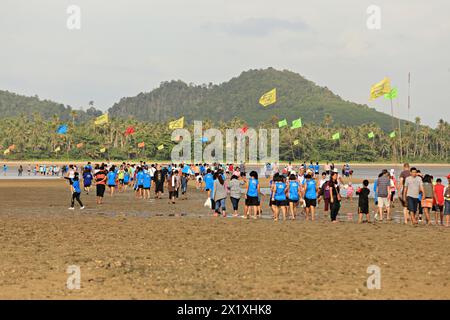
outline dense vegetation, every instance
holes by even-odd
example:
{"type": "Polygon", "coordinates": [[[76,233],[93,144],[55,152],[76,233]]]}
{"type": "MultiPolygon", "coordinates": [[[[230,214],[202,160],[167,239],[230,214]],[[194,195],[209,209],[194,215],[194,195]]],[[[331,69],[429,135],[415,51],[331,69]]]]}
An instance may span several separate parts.
{"type": "Polygon", "coordinates": [[[185,116],[188,121],[197,120],[229,121],[235,117],[243,119],[253,126],[266,121],[273,116],[284,117],[291,119],[302,117],[305,122],[320,124],[326,119],[328,115],[332,115],[335,123],[341,125],[360,125],[370,123],[377,123],[383,130],[388,131],[392,129],[390,116],[368,107],[343,100],[328,89],[320,87],[298,74],[288,71],[280,71],[270,68],[263,70],[251,70],[243,73],[238,77],[219,85],[201,85],[187,84],[181,81],[163,82],[160,87],[148,93],[141,93],[134,97],[124,98],[110,109],[109,113],[114,116],[126,119],[131,118],[143,121],[157,122],[179,117],[185,116]],[[279,94],[277,104],[264,108],[258,102],[262,94],[276,87],[279,94]]]}
{"type": "MultiPolygon", "coordinates": [[[[152,123],[133,120],[113,119],[109,124],[102,127],[95,127],[93,121],[81,123],[63,122],[56,116],[46,122],[38,113],[31,118],[24,116],[0,120],[0,158],[11,159],[118,159],[138,158],[143,159],[170,159],[170,152],[175,142],[171,142],[171,132],[165,122],[152,123]],[[56,130],[61,123],[67,123],[70,129],[66,135],[57,135],[56,130]],[[125,129],[132,125],[136,130],[136,134],[125,136],[125,129]],[[4,155],[3,150],[14,144],[15,148],[10,154],[4,155]],[[145,148],[138,149],[137,144],[145,141],[145,148]],[[164,149],[159,151],[156,147],[162,144],[166,145],[164,149]],[[102,147],[108,148],[106,153],[99,152],[102,147]],[[84,143],[83,147],[77,148],[78,143],[84,143]],[[60,152],[54,152],[59,146],[60,152]]],[[[421,125],[418,117],[415,124],[406,123],[403,127],[402,140],[399,134],[395,138],[391,138],[377,124],[371,124],[349,127],[350,126],[333,125],[333,119],[328,116],[328,124],[318,125],[306,122],[302,128],[293,130],[286,128],[280,129],[280,160],[306,160],[373,161],[392,159],[395,155],[396,160],[409,160],[429,162],[450,162],[450,124],[441,120],[435,130],[421,125]],[[334,142],[330,136],[339,131],[342,139],[334,142]],[[375,139],[367,138],[370,131],[375,133],[375,139]],[[294,147],[291,141],[300,140],[300,144],[294,147]]],[[[221,129],[232,128],[243,128],[245,121],[234,119],[226,123],[220,122],[213,126],[221,129]]],[[[276,128],[279,118],[274,117],[262,124],[262,128],[276,128]]],[[[212,121],[203,122],[204,129],[213,127],[212,121]]],[[[187,127],[192,133],[192,125],[187,127]]]]}
{"type": "Polygon", "coordinates": [[[101,114],[101,111],[97,110],[93,107],[93,102],[90,102],[90,106],[86,111],[78,110],[73,110],[71,106],[66,106],[52,101],[39,99],[37,96],[29,97],[5,91],[0,91],[0,118],[14,117],[24,115],[30,117],[37,112],[44,119],[50,119],[56,116],[62,120],[70,120],[76,123],[84,122],[101,114]]]}

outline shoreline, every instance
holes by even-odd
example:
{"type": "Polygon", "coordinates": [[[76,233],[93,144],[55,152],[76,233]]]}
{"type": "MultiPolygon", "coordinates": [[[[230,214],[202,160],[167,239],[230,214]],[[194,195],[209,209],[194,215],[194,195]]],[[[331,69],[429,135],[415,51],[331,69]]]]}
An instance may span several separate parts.
{"type": "MultiPolygon", "coordinates": [[[[4,159],[0,161],[0,164],[17,165],[25,165],[48,164],[48,163],[60,165],[69,164],[85,164],[90,161],[90,162],[94,163],[108,162],[107,160],[77,160],[73,161],[55,160],[32,160],[28,161],[24,160],[6,160],[4,159]]],[[[375,162],[369,162],[365,163],[359,162],[348,162],[351,167],[371,167],[384,166],[388,168],[393,167],[403,167],[403,163],[375,162]]],[[[411,166],[446,167],[450,168],[450,163],[435,163],[409,162],[411,166]]],[[[173,162],[169,160],[141,160],[148,163],[168,164],[173,162]]],[[[141,159],[132,160],[114,160],[108,161],[114,163],[120,163],[124,162],[129,163],[139,163],[141,159]]],[[[248,166],[261,166],[266,163],[244,163],[248,166]]],[[[295,161],[291,162],[294,166],[301,165],[302,161],[295,161]]],[[[341,167],[346,163],[342,162],[335,162],[335,166],[341,167]]],[[[277,163],[280,165],[286,165],[290,163],[287,161],[282,161],[277,163]]],[[[326,162],[319,162],[322,167],[326,162]]],[[[333,163],[330,160],[329,163],[333,163]]]]}

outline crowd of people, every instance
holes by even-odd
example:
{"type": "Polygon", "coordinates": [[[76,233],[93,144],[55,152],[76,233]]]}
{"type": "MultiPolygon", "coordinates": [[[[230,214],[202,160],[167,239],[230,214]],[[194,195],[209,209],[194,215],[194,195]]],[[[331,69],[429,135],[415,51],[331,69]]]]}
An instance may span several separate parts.
{"type": "MultiPolygon", "coordinates": [[[[167,189],[169,204],[174,204],[179,200],[187,199],[188,185],[191,180],[197,191],[204,192],[207,197],[204,206],[209,208],[213,216],[227,216],[227,199],[232,203],[232,216],[257,219],[262,217],[262,202],[267,201],[274,221],[291,219],[296,220],[301,213],[307,220],[316,221],[316,209],[323,201],[323,211],[333,223],[337,223],[342,201],[346,198],[351,204],[354,195],[358,196],[357,207],[358,223],[371,222],[369,194],[373,193],[376,212],[373,217],[374,222],[389,221],[393,219],[391,211],[395,204],[395,194],[403,207],[403,219],[405,224],[433,223],[432,215],[434,211],[434,224],[450,226],[450,186],[444,186],[442,179],[423,174],[416,168],[404,163],[404,169],[397,180],[394,170],[384,169],[374,181],[372,190],[368,179],[364,179],[361,185],[355,189],[351,181],[343,182],[351,179],[353,172],[348,164],[343,165],[341,173],[333,164],[325,164],[321,173],[319,162],[306,164],[280,166],[276,163],[267,164],[261,171],[253,170],[247,174],[244,162],[237,166],[230,164],[148,164],[142,162],[133,164],[123,162],[119,165],[102,163],[93,166],[90,162],[81,168],[74,165],[64,166],[62,170],[64,177],[69,180],[72,192],[72,199],[70,209],[74,210],[75,200],[84,209],[80,197],[83,190],[88,195],[94,185],[96,190],[96,203],[101,205],[106,192],[112,197],[116,192],[123,193],[133,189],[135,200],[153,198],[161,200],[167,189]],[[261,175],[266,176],[268,188],[261,188],[261,175]],[[240,215],[239,205],[243,198],[243,214],[240,215]]],[[[446,178],[450,183],[450,174],[446,178]]]]}

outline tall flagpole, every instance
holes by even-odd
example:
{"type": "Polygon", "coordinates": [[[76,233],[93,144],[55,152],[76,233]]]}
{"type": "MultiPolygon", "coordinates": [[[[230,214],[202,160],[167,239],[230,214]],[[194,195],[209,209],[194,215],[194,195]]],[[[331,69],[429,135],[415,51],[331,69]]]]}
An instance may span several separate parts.
{"type": "Polygon", "coordinates": [[[408,121],[410,121],[410,111],[411,101],[410,97],[411,91],[411,74],[409,71],[408,78],[408,121]]]}

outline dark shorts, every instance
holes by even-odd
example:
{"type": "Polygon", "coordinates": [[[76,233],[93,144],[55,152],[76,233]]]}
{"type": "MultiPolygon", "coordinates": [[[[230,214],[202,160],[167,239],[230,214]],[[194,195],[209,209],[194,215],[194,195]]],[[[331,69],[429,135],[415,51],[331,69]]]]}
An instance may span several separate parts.
{"type": "Polygon", "coordinates": [[[275,201],[271,201],[273,200],[270,198],[269,203],[269,207],[270,207],[275,205],[275,201]]]}
{"type": "Polygon", "coordinates": [[[158,192],[164,193],[162,192],[164,192],[163,189],[163,185],[164,187],[163,183],[157,183],[155,189],[156,194],[158,192]]]}
{"type": "Polygon", "coordinates": [[[369,208],[368,204],[366,205],[359,206],[359,213],[362,214],[369,214],[369,208]]]}
{"type": "Polygon", "coordinates": [[[138,189],[143,189],[143,185],[138,185],[138,189]]]}
{"type": "Polygon", "coordinates": [[[169,198],[171,199],[175,198],[176,194],[176,191],[169,191],[169,198]]]}
{"type": "Polygon", "coordinates": [[[113,188],[117,186],[115,185],[108,185],[109,188],[113,188]]]}
{"type": "Polygon", "coordinates": [[[443,212],[444,206],[445,205],[440,205],[436,204],[434,205],[432,210],[436,212],[443,212]]]}
{"type": "Polygon", "coordinates": [[[123,179],[119,179],[119,184],[122,185],[124,184],[124,180],[123,179]]]}
{"type": "Polygon", "coordinates": [[[259,201],[258,197],[253,197],[247,196],[247,199],[245,201],[245,205],[248,206],[258,206],[260,205],[260,201],[259,201]]]}
{"type": "Polygon", "coordinates": [[[317,205],[317,199],[311,199],[305,198],[306,207],[316,207],[317,205]]]}
{"type": "Polygon", "coordinates": [[[295,204],[299,203],[299,200],[297,200],[289,199],[289,201],[288,199],[289,203],[294,203],[295,204]]]}
{"type": "Polygon", "coordinates": [[[410,197],[407,197],[407,205],[408,211],[415,213],[417,212],[419,204],[419,199],[410,197]]]}
{"type": "Polygon", "coordinates": [[[96,193],[97,197],[103,197],[105,192],[105,185],[101,184],[97,184],[96,187],[96,193]]]}
{"type": "Polygon", "coordinates": [[[449,200],[445,200],[444,216],[445,215],[450,215],[450,202],[449,200]]]}
{"type": "Polygon", "coordinates": [[[91,183],[84,183],[84,187],[87,188],[85,187],[90,187],[91,185],[91,183]]]}
{"type": "Polygon", "coordinates": [[[278,207],[284,207],[289,205],[289,204],[288,200],[277,200],[273,201],[276,203],[274,205],[278,207]]]}
{"type": "Polygon", "coordinates": [[[142,189],[146,190],[150,190],[150,187],[145,187],[142,189]]]}

